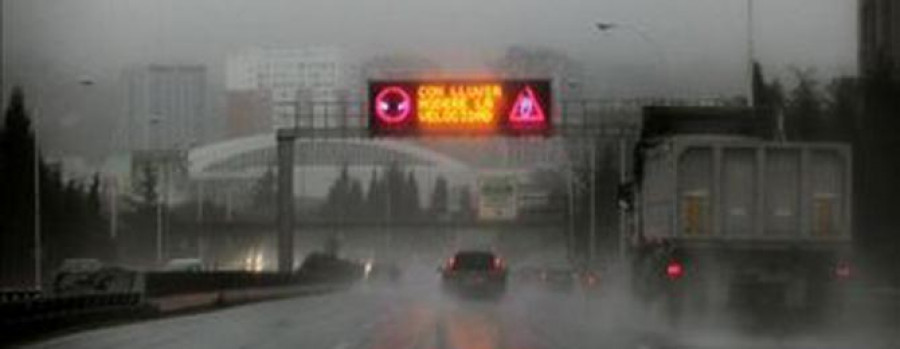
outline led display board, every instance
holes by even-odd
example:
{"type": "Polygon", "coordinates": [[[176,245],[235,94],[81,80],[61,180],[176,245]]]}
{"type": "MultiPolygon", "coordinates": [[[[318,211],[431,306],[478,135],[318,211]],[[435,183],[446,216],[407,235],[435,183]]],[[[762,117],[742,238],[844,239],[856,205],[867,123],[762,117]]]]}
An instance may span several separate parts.
{"type": "Polygon", "coordinates": [[[546,80],[458,80],[406,81],[373,81],[369,83],[369,129],[373,135],[390,136],[476,134],[500,134],[523,135],[548,134],[552,127],[552,106],[550,82],[546,80]]]}

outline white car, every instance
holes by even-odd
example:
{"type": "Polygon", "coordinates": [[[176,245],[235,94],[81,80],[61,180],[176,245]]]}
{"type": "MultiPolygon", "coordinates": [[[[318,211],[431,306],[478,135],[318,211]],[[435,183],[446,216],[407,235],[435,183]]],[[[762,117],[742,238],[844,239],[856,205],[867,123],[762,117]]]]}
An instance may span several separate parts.
{"type": "Polygon", "coordinates": [[[176,259],[169,260],[162,270],[167,271],[197,272],[204,271],[204,266],[202,260],[195,258],[178,258],[176,259]]]}
{"type": "Polygon", "coordinates": [[[71,258],[69,259],[65,259],[59,268],[59,272],[72,273],[85,273],[96,272],[103,268],[103,264],[98,259],[88,258],[71,258]]]}

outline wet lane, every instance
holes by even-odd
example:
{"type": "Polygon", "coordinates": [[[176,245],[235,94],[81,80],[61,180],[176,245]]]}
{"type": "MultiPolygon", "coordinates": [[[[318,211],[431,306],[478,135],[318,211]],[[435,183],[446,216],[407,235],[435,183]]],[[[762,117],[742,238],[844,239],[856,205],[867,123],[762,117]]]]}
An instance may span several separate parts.
{"type": "Polygon", "coordinates": [[[682,331],[669,335],[659,323],[638,317],[623,298],[608,295],[585,297],[578,293],[567,294],[513,286],[509,295],[499,302],[463,300],[441,295],[434,273],[411,274],[401,285],[364,285],[342,293],[296,298],[248,305],[212,312],[136,323],[79,333],[34,344],[34,348],[315,348],[330,349],[538,349],[603,348],[892,348],[898,338],[884,331],[865,334],[816,336],[751,336],[725,331],[682,331]]]}

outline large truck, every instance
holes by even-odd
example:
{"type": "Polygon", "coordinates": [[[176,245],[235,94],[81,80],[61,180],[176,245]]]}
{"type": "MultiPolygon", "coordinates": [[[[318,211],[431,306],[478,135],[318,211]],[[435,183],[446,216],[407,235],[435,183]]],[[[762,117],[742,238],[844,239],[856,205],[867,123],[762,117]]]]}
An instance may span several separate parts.
{"type": "Polygon", "coordinates": [[[765,110],[727,107],[648,107],[644,109],[643,131],[634,152],[632,184],[627,191],[630,252],[635,292],[673,318],[682,319],[687,314],[711,314],[735,307],[754,311],[780,309],[819,311],[835,306],[836,292],[851,276],[852,231],[851,148],[841,143],[778,141],[774,131],[776,123],[765,110]]]}

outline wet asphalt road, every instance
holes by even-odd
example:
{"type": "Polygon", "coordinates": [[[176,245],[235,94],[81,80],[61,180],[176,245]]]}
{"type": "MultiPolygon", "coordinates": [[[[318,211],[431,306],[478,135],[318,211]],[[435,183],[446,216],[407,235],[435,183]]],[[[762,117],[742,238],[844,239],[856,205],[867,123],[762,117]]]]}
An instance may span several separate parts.
{"type": "Polygon", "coordinates": [[[900,331],[890,327],[839,332],[833,330],[801,334],[749,334],[731,329],[673,331],[653,320],[638,317],[623,298],[604,292],[590,298],[580,293],[560,293],[533,287],[511,286],[508,296],[498,302],[455,299],[440,292],[437,276],[426,271],[412,271],[401,284],[366,284],[345,292],[264,302],[210,312],[122,325],[78,333],[31,344],[33,348],[301,348],[328,349],[542,349],[599,348],[900,348],[900,331]]]}

